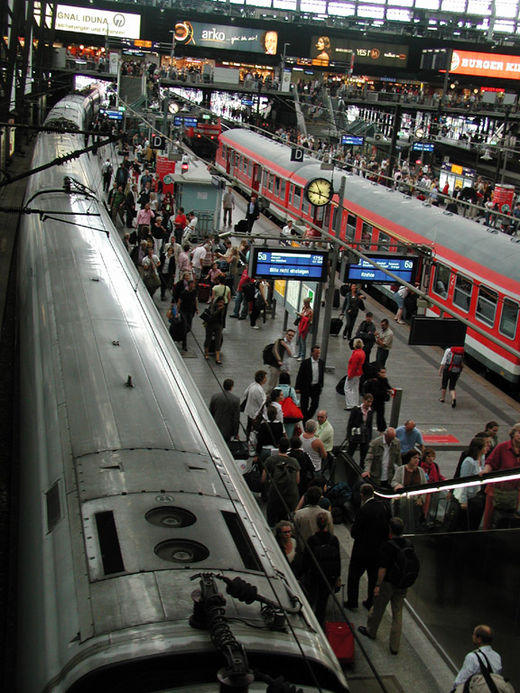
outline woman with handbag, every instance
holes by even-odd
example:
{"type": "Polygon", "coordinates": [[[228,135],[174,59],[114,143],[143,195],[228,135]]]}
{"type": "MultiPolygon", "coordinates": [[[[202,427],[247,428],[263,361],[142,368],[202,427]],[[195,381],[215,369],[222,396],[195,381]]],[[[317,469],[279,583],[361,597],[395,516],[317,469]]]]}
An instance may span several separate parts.
{"type": "Polygon", "coordinates": [[[298,328],[298,334],[296,343],[297,353],[296,357],[299,362],[306,358],[306,339],[312,323],[313,315],[313,311],[311,307],[311,298],[308,297],[303,300],[303,305],[301,311],[297,315],[295,322],[298,328]]]}
{"type": "Polygon", "coordinates": [[[366,355],[363,349],[363,340],[356,338],[353,343],[353,351],[349,359],[348,364],[347,377],[344,390],[345,396],[345,406],[346,410],[350,410],[359,404],[359,388],[360,378],[363,373],[363,366],[365,362],[366,355]]]}
{"type": "Polygon", "coordinates": [[[300,399],[294,388],[291,385],[290,374],[286,372],[281,372],[279,381],[278,390],[280,390],[283,397],[282,406],[282,411],[284,415],[283,419],[286,432],[289,438],[293,437],[295,425],[304,418],[300,408],[300,399]]]}
{"type": "MultiPolygon", "coordinates": [[[[472,486],[470,487],[461,487],[457,488],[453,491],[453,495],[459,503],[461,509],[466,517],[464,524],[467,529],[474,530],[478,529],[481,521],[485,503],[485,498],[483,492],[479,487],[472,486]]],[[[465,477],[478,475],[482,473],[484,468],[484,463],[483,459],[486,447],[486,442],[484,438],[476,437],[471,440],[466,458],[463,460],[460,471],[460,478],[465,477]]]]}
{"type": "Polygon", "coordinates": [[[148,247],[147,254],[142,260],[143,272],[143,281],[151,297],[152,297],[161,283],[157,269],[161,264],[158,257],[154,253],[153,247],[148,247]]]}

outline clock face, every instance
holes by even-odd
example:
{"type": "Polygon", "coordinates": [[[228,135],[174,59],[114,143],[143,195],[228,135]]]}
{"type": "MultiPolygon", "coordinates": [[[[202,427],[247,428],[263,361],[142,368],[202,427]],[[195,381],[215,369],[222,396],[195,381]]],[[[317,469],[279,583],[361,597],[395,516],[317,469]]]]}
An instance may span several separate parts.
{"type": "Polygon", "coordinates": [[[308,201],[313,205],[319,207],[327,204],[332,200],[333,192],[331,181],[324,178],[315,178],[308,183],[306,187],[305,192],[308,201]]]}

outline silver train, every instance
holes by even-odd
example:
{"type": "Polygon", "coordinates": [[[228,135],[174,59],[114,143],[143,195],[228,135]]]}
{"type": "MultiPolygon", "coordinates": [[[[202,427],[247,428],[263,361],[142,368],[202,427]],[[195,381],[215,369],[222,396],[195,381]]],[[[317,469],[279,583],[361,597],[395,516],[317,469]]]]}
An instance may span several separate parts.
{"type": "MultiPolygon", "coordinates": [[[[344,692],[349,689],[336,659],[289,569],[256,503],[242,479],[186,367],[96,193],[91,192],[95,156],[84,154],[77,160],[31,177],[25,202],[45,213],[24,216],[20,233],[18,291],[20,360],[20,434],[19,615],[17,653],[17,692],[26,693],[49,691],[173,691],[266,690],[264,674],[280,676],[308,691],[344,692]]],[[[80,134],[41,134],[32,160],[35,167],[85,145],[80,134]]],[[[48,125],[57,119],[85,127],[97,97],[69,96],[49,112],[48,125]]]]}

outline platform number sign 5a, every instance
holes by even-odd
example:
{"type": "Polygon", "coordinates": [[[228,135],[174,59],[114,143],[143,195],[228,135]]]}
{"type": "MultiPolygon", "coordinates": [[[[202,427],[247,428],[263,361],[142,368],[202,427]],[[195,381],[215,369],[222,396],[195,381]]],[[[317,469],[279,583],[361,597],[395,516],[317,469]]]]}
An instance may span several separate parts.
{"type": "Polygon", "coordinates": [[[304,158],[304,153],[303,149],[297,148],[292,148],[291,151],[291,155],[290,160],[292,161],[299,162],[303,162],[304,158]]]}
{"type": "Polygon", "coordinates": [[[159,135],[154,134],[153,136],[152,134],[150,145],[152,149],[157,149],[161,150],[165,148],[166,144],[166,138],[159,135]]]}

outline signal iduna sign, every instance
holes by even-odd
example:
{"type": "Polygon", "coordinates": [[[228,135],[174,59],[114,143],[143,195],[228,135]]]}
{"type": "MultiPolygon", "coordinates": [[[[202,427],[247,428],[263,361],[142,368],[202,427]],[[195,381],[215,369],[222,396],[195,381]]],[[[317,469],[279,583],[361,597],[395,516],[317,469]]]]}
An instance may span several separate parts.
{"type": "Polygon", "coordinates": [[[458,74],[516,80],[520,79],[520,56],[489,53],[484,53],[469,51],[453,50],[450,69],[450,73],[454,74],[458,74]]]}
{"type": "Polygon", "coordinates": [[[140,39],[140,24],[141,16],[137,14],[110,11],[92,8],[63,5],[58,5],[56,16],[56,30],[71,32],[85,33],[133,39],[140,39]]]}

